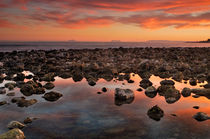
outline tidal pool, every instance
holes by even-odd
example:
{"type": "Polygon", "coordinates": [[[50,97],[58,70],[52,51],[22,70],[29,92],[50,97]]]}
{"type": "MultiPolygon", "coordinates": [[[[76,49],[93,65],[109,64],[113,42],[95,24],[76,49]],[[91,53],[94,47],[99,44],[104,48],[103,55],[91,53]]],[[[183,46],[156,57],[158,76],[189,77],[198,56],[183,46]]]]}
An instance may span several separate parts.
{"type": "MultiPolygon", "coordinates": [[[[206,139],[210,138],[210,134],[209,130],[210,126],[210,120],[199,122],[192,118],[197,112],[204,112],[210,115],[210,100],[204,97],[195,98],[191,96],[187,97],[182,96],[178,101],[172,104],[168,104],[163,96],[156,95],[155,97],[151,98],[146,95],[144,91],[136,91],[139,87],[139,83],[142,79],[136,74],[132,74],[130,79],[134,80],[134,83],[129,83],[125,80],[123,81],[119,81],[115,79],[109,82],[105,81],[104,79],[100,79],[95,86],[89,86],[85,79],[79,82],[75,82],[71,79],[64,79],[57,77],[54,82],[55,86],[54,90],[62,93],[64,95],[58,101],[50,102],[42,98],[43,95],[34,95],[25,98],[29,99],[33,98],[38,100],[38,103],[26,108],[21,108],[12,103],[0,107],[0,133],[8,132],[7,125],[12,120],[22,121],[27,117],[34,117],[39,118],[26,126],[23,130],[27,139],[58,139],[81,138],[126,138],[171,139],[179,138],[182,139],[186,138],[189,139],[206,139]],[[135,94],[134,100],[129,104],[116,105],[114,93],[115,88],[132,89],[135,94]],[[159,122],[149,118],[147,112],[153,105],[158,105],[164,112],[164,116],[159,122]],[[107,87],[107,92],[103,92],[101,91],[103,87],[107,87]],[[199,106],[199,109],[194,109],[193,106],[199,106]],[[96,94],[99,90],[102,94],[96,94]],[[176,116],[170,115],[172,114],[176,114],[176,116]]],[[[175,82],[175,88],[181,91],[184,87],[195,88],[200,88],[201,83],[196,86],[192,86],[186,83],[175,82]]],[[[156,88],[159,86],[162,79],[156,76],[151,76],[150,80],[156,88]]],[[[12,98],[5,95],[0,95],[0,101],[7,100],[9,103],[12,98]]],[[[16,96],[22,96],[18,88],[13,91],[8,92],[16,92],[16,96]]],[[[4,86],[7,81],[4,81],[0,86],[4,86]]]]}

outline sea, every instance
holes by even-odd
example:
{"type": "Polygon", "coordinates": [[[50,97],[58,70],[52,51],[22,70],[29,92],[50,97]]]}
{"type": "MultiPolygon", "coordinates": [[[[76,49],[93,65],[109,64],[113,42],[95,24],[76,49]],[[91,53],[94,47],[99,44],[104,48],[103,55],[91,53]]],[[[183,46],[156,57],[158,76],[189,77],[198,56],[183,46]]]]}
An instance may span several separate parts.
{"type": "Polygon", "coordinates": [[[98,48],[102,49],[113,48],[117,48],[121,47],[126,48],[138,48],[147,47],[159,48],[184,47],[210,47],[210,43],[197,43],[178,41],[155,41],[135,42],[111,42],[90,42],[68,41],[62,42],[52,41],[38,42],[40,41],[32,42],[10,42],[2,41],[4,42],[0,42],[0,51],[3,52],[18,51],[22,51],[29,50],[27,51],[34,50],[44,50],[63,49],[93,49],[98,48]]]}

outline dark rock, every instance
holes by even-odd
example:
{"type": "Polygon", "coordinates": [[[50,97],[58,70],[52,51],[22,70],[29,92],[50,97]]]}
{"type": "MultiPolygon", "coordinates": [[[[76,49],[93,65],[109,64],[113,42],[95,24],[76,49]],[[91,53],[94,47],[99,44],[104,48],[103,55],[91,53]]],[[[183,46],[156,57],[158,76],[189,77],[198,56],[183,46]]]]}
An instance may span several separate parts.
{"type": "Polygon", "coordinates": [[[2,106],[8,103],[6,102],[8,101],[1,101],[0,104],[0,106],[2,106]]]}
{"type": "Polygon", "coordinates": [[[210,118],[207,114],[202,112],[199,112],[197,113],[192,117],[198,121],[201,121],[199,122],[204,121],[210,119],[210,118]]]}
{"type": "Polygon", "coordinates": [[[151,98],[153,98],[157,95],[157,91],[155,87],[151,86],[149,88],[148,86],[146,90],[145,91],[145,95],[151,98]]]}
{"type": "Polygon", "coordinates": [[[56,86],[52,83],[47,83],[44,85],[44,89],[45,88],[49,90],[54,88],[56,86]]]}
{"type": "Polygon", "coordinates": [[[107,88],[103,87],[102,90],[103,92],[107,92],[107,88]]]}
{"type": "Polygon", "coordinates": [[[182,92],[181,93],[183,97],[187,97],[191,95],[191,89],[189,88],[185,88],[187,87],[183,88],[182,92]]]}
{"type": "Polygon", "coordinates": [[[45,100],[53,102],[53,101],[57,101],[59,98],[63,96],[62,94],[54,91],[52,91],[50,92],[45,94],[43,97],[45,100]]]}
{"type": "Polygon", "coordinates": [[[178,115],[174,114],[170,114],[175,117],[178,115]]]}
{"type": "Polygon", "coordinates": [[[131,80],[131,79],[126,82],[130,83],[134,83],[134,80],[131,80]]]}
{"type": "Polygon", "coordinates": [[[91,86],[93,86],[97,84],[95,82],[91,80],[92,81],[88,81],[88,84],[91,86]]]}
{"type": "Polygon", "coordinates": [[[198,95],[192,95],[192,97],[197,98],[201,97],[198,95]]]}
{"type": "Polygon", "coordinates": [[[6,95],[8,96],[15,96],[15,92],[11,92],[6,95]]]}
{"type": "Polygon", "coordinates": [[[210,83],[206,84],[203,86],[203,87],[207,89],[210,89],[210,83]]]}
{"type": "Polygon", "coordinates": [[[33,120],[29,117],[28,117],[24,120],[24,124],[27,124],[32,123],[33,120]]]}
{"type": "Polygon", "coordinates": [[[134,100],[134,92],[132,90],[128,89],[124,89],[116,88],[115,91],[115,105],[120,106],[124,104],[129,104],[133,102],[134,100]]]}
{"type": "Polygon", "coordinates": [[[152,119],[156,121],[160,121],[160,120],[164,115],[164,111],[156,105],[154,106],[148,110],[147,115],[152,119]]]}
{"type": "Polygon", "coordinates": [[[97,94],[102,94],[102,92],[97,92],[97,94]]]}
{"type": "Polygon", "coordinates": [[[199,109],[199,106],[193,106],[194,109],[199,109]]]}
{"type": "Polygon", "coordinates": [[[200,96],[204,96],[208,98],[209,100],[210,98],[210,89],[191,89],[191,92],[195,94],[200,96]]]}
{"type": "Polygon", "coordinates": [[[152,86],[152,82],[151,81],[147,79],[143,79],[140,83],[140,86],[145,89],[150,86],[152,86]]]}
{"type": "Polygon", "coordinates": [[[175,85],[175,82],[171,80],[163,80],[159,83],[162,85],[175,85]]]}
{"type": "Polygon", "coordinates": [[[16,97],[11,100],[12,103],[16,103],[18,107],[28,107],[38,102],[36,101],[38,100],[34,99],[26,100],[25,97],[16,97]]]}
{"type": "Polygon", "coordinates": [[[140,92],[144,90],[142,88],[139,88],[136,90],[140,92]]]}
{"type": "Polygon", "coordinates": [[[24,84],[20,90],[21,92],[22,93],[26,96],[32,96],[30,95],[35,94],[36,91],[33,85],[31,84],[25,84],[25,86],[24,84]]]}
{"type": "Polygon", "coordinates": [[[16,87],[16,83],[6,83],[5,86],[7,88],[10,90],[12,90],[16,87]]]}
{"type": "Polygon", "coordinates": [[[0,94],[6,94],[6,89],[4,87],[0,87],[0,94]]]}
{"type": "Polygon", "coordinates": [[[189,81],[190,85],[195,86],[197,85],[197,81],[194,79],[190,79],[189,81]]]}

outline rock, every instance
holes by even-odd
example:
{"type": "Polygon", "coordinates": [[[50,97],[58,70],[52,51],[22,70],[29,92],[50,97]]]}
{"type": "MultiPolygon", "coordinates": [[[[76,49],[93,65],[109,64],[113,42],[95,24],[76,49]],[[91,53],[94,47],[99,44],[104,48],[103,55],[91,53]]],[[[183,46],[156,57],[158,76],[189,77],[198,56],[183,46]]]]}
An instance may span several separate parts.
{"type": "Polygon", "coordinates": [[[24,85],[23,85],[20,90],[22,94],[24,94],[26,96],[32,96],[30,95],[35,94],[36,91],[33,85],[32,84],[28,84],[28,83],[24,85]]]}
{"type": "Polygon", "coordinates": [[[95,83],[92,79],[91,81],[88,81],[88,83],[91,87],[92,86],[96,85],[96,81],[95,83]]]}
{"type": "Polygon", "coordinates": [[[203,86],[203,87],[207,89],[210,89],[210,83],[206,84],[203,86]]]}
{"type": "Polygon", "coordinates": [[[197,98],[201,97],[198,95],[192,95],[192,97],[197,98]]]}
{"type": "Polygon", "coordinates": [[[116,88],[115,91],[115,105],[120,106],[123,104],[129,104],[133,102],[134,98],[134,92],[132,90],[128,89],[124,89],[116,88]]]}
{"type": "Polygon", "coordinates": [[[190,85],[195,86],[197,85],[197,81],[194,79],[190,79],[189,81],[190,85]]]}
{"type": "Polygon", "coordinates": [[[107,88],[103,87],[102,90],[103,92],[107,92],[107,88]]]}
{"type": "Polygon", "coordinates": [[[74,81],[74,82],[78,82],[82,81],[83,77],[81,74],[77,73],[78,74],[74,74],[72,78],[74,81]]]}
{"type": "Polygon", "coordinates": [[[45,100],[53,102],[53,101],[57,101],[59,98],[63,96],[62,94],[54,91],[52,91],[50,92],[45,94],[43,97],[45,100]]]}
{"type": "Polygon", "coordinates": [[[140,83],[140,86],[145,89],[150,86],[152,86],[152,82],[151,81],[147,79],[143,79],[140,83]]]}
{"type": "Polygon", "coordinates": [[[4,66],[3,62],[0,62],[0,67],[3,67],[4,66]]]}
{"type": "Polygon", "coordinates": [[[97,92],[97,94],[102,94],[102,92],[97,92]]]}
{"type": "Polygon", "coordinates": [[[195,94],[200,96],[204,96],[208,98],[209,100],[210,98],[210,89],[191,89],[191,92],[195,94]]]}
{"type": "Polygon", "coordinates": [[[15,92],[11,92],[6,95],[8,96],[15,96],[15,92]]]}
{"type": "Polygon", "coordinates": [[[6,83],[5,86],[7,88],[10,90],[12,90],[16,87],[16,83],[6,83]]]}
{"type": "Polygon", "coordinates": [[[56,86],[52,83],[47,83],[44,85],[44,89],[45,88],[49,90],[54,88],[56,86]]]}
{"type": "Polygon", "coordinates": [[[24,120],[24,124],[27,124],[32,123],[33,120],[29,117],[28,117],[24,120]]]}
{"type": "Polygon", "coordinates": [[[199,106],[193,106],[194,109],[199,109],[199,106]]]}
{"type": "Polygon", "coordinates": [[[151,98],[153,98],[157,95],[157,91],[155,87],[151,86],[149,88],[148,86],[146,90],[145,91],[145,95],[151,98]]]}
{"type": "Polygon", "coordinates": [[[159,83],[162,85],[175,85],[175,82],[171,80],[163,80],[159,83]]]}
{"type": "Polygon", "coordinates": [[[0,104],[0,106],[2,106],[8,103],[6,102],[8,101],[1,101],[0,104]]]}
{"type": "Polygon", "coordinates": [[[0,94],[6,94],[6,89],[4,87],[0,87],[0,94]]]}
{"type": "Polygon", "coordinates": [[[25,127],[25,125],[17,121],[12,121],[6,126],[10,129],[15,129],[16,128],[21,129],[25,127]]]}
{"type": "Polygon", "coordinates": [[[187,97],[191,95],[191,89],[189,88],[185,88],[187,87],[183,88],[182,92],[181,93],[183,97],[187,97]]]}
{"type": "Polygon", "coordinates": [[[175,117],[178,115],[174,114],[170,114],[175,117]]]}
{"type": "Polygon", "coordinates": [[[144,90],[142,88],[139,88],[136,90],[140,92],[144,90]]]}
{"type": "Polygon", "coordinates": [[[9,131],[5,133],[0,135],[0,139],[25,139],[25,135],[24,134],[20,129],[16,128],[15,129],[9,130],[9,131]]]}
{"type": "Polygon", "coordinates": [[[184,77],[182,72],[177,72],[173,75],[172,79],[174,79],[176,81],[181,82],[182,81],[184,77]]]}
{"type": "Polygon", "coordinates": [[[148,110],[147,115],[152,119],[156,121],[160,121],[160,120],[164,115],[164,111],[156,105],[154,106],[148,110]]]}
{"type": "Polygon", "coordinates": [[[198,121],[204,121],[210,119],[210,118],[207,114],[202,112],[199,112],[197,113],[192,117],[198,121]]]}
{"type": "Polygon", "coordinates": [[[38,102],[36,101],[38,100],[34,99],[26,100],[25,97],[16,97],[11,100],[12,103],[16,103],[18,107],[28,107],[38,102]]]}
{"type": "Polygon", "coordinates": [[[134,83],[134,80],[131,80],[131,79],[126,82],[130,83],[134,83]]]}

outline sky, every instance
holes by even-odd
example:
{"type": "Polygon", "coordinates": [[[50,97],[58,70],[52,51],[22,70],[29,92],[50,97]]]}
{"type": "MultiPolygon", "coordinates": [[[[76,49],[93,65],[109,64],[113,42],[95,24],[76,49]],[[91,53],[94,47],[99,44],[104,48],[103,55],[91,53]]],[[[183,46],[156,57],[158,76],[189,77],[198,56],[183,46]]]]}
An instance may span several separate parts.
{"type": "Polygon", "coordinates": [[[86,41],[109,41],[113,40],[130,41],[164,40],[196,41],[210,39],[210,0],[0,0],[0,40],[19,41],[65,41],[69,40],[86,41]]]}

